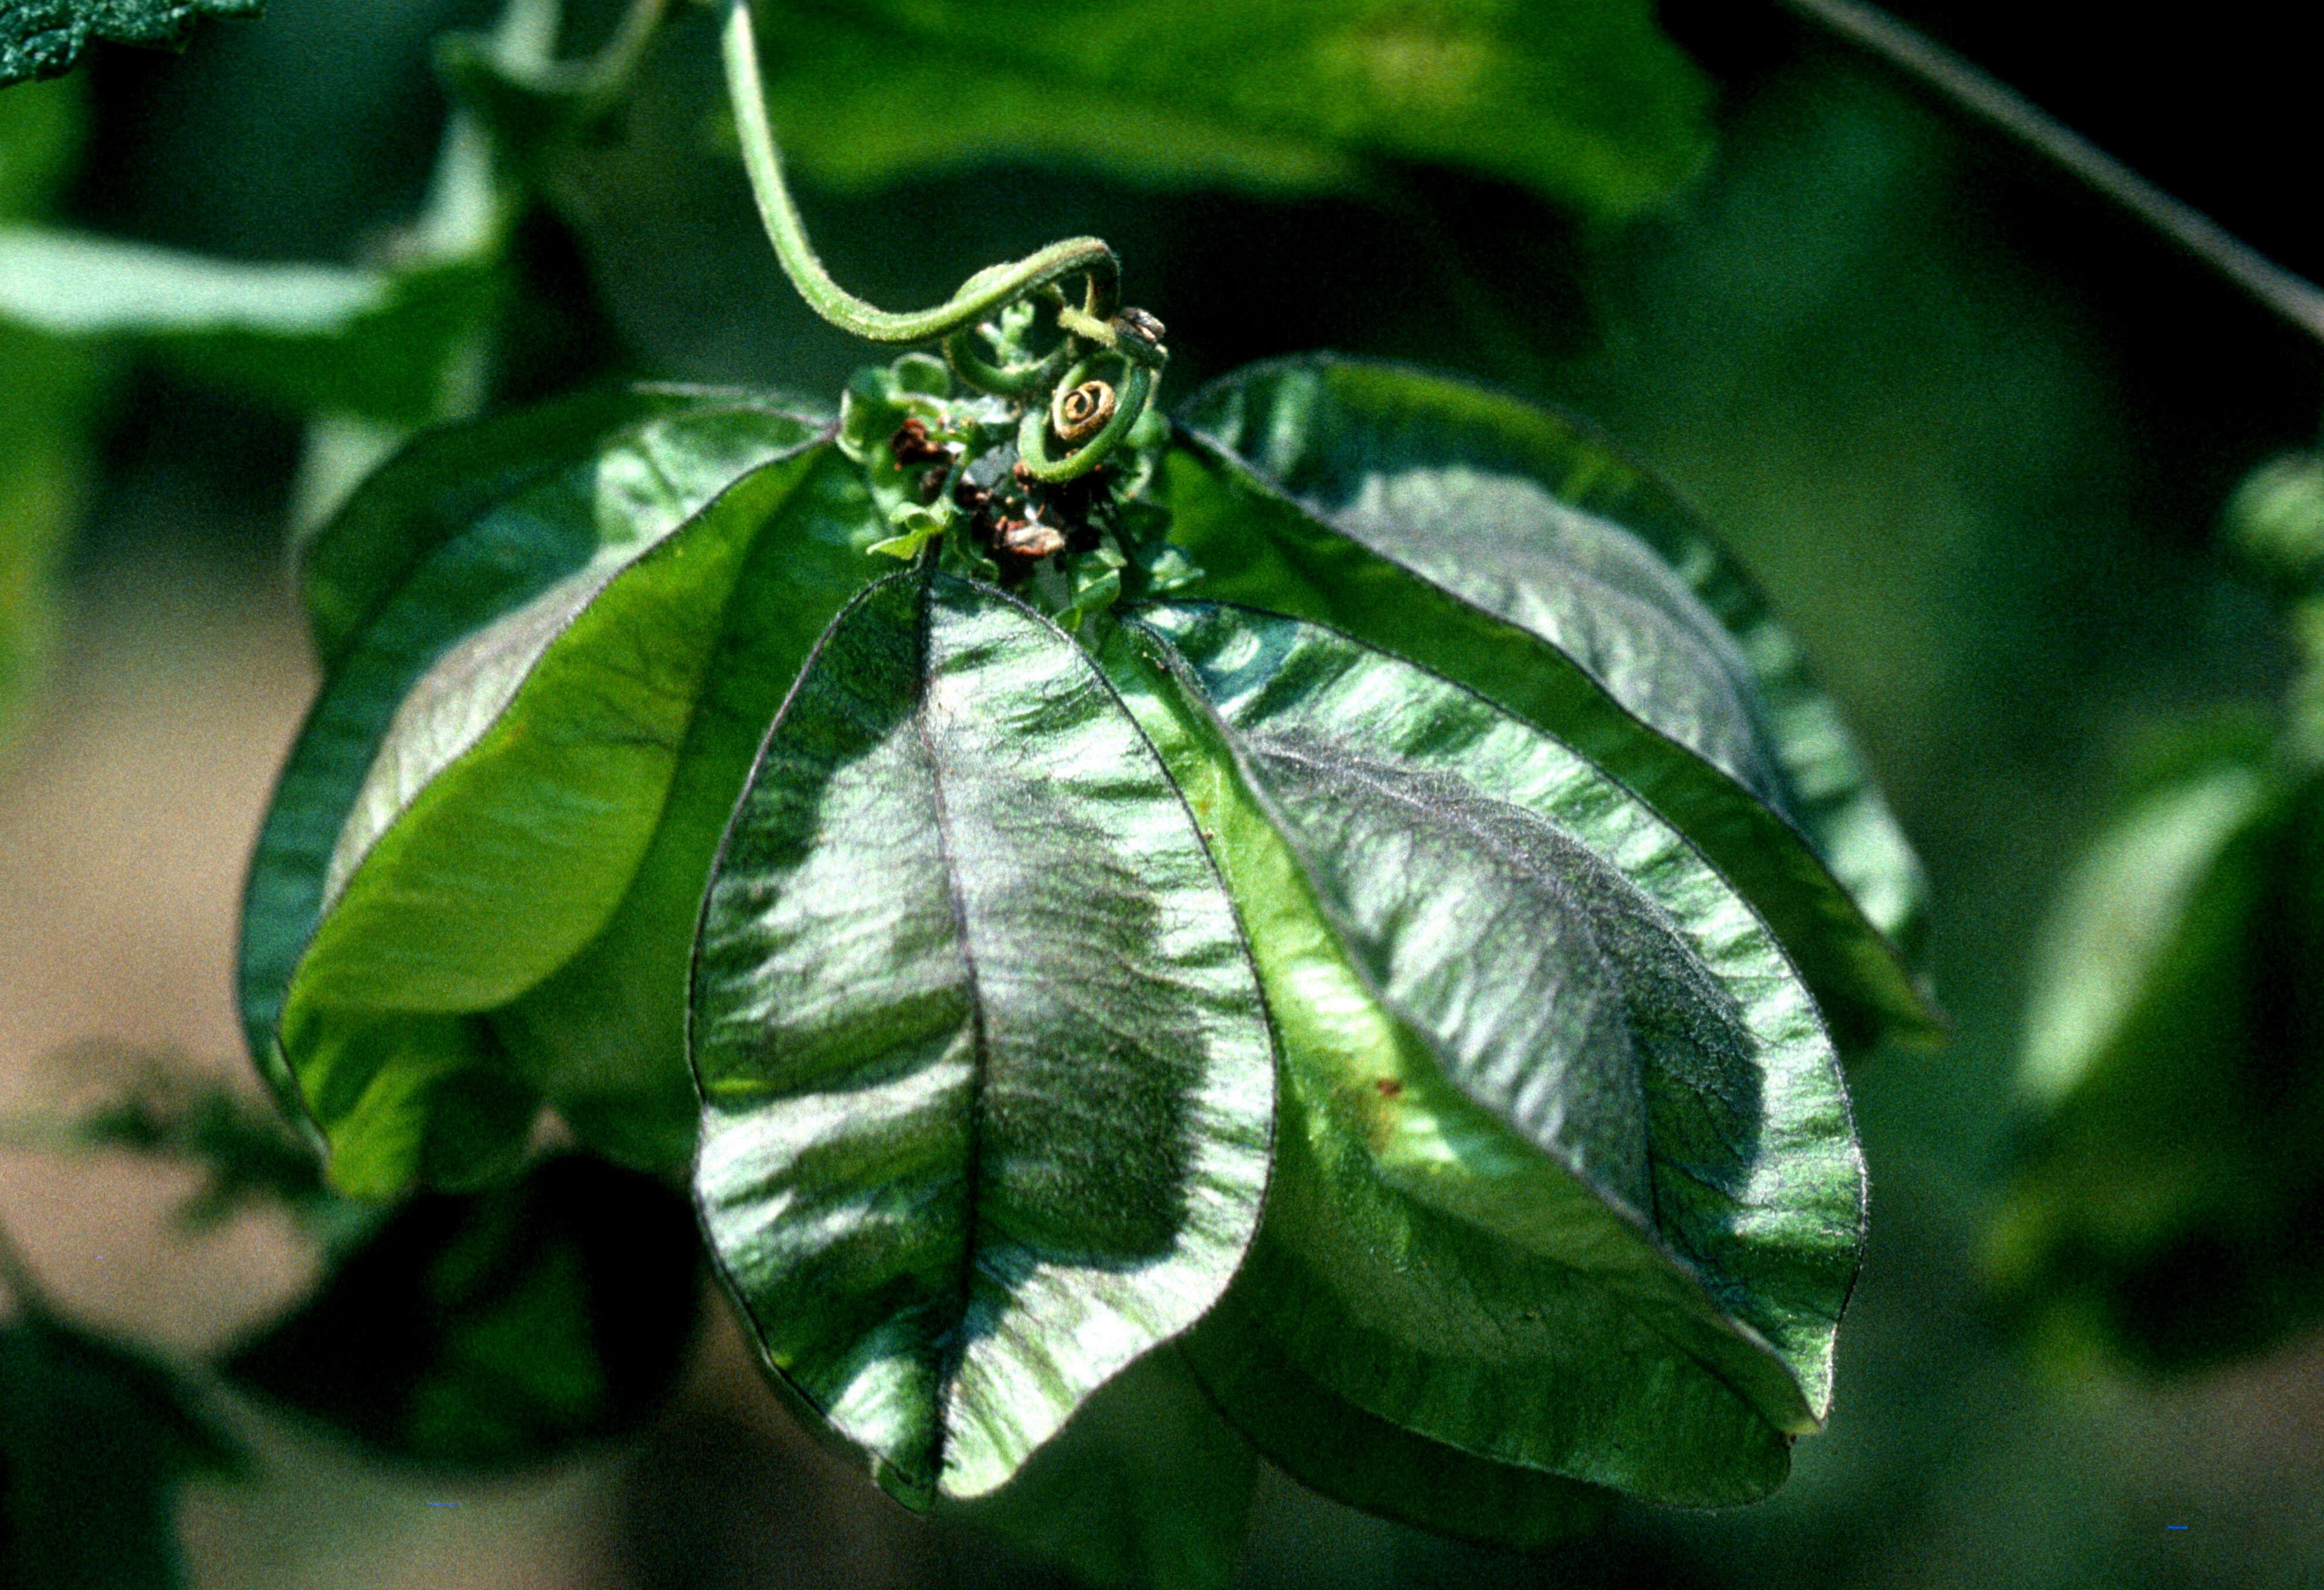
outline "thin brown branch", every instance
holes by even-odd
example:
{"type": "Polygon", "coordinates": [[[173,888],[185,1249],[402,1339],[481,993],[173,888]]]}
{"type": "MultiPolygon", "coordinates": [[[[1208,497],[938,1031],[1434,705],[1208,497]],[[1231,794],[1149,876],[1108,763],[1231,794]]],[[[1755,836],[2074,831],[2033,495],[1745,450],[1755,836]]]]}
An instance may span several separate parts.
{"type": "Polygon", "coordinates": [[[1874,6],[1853,0],[1776,0],[1779,4],[1864,48],[1969,113],[2039,152],[2204,262],[2282,317],[2324,343],[2324,289],[2274,262],[2190,206],[2165,191],[1993,77],[1874,6]]]}

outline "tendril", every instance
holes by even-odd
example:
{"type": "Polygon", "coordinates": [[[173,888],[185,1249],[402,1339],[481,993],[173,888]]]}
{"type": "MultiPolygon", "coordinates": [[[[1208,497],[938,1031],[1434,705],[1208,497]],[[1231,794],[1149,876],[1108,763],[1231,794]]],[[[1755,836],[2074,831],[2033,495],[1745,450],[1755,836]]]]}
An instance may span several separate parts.
{"type": "Polygon", "coordinates": [[[970,277],[944,305],[908,314],[883,310],[840,288],[816,254],[790,192],[770,123],[749,0],[729,0],[723,47],[727,83],[744,161],[762,223],[787,276],[809,307],[828,322],[865,339],[891,345],[942,341],[946,360],[964,383],[1023,405],[1019,452],[1034,475],[1051,483],[1074,478],[1101,464],[1151,402],[1157,373],[1167,358],[1161,324],[1144,311],[1119,305],[1120,262],[1111,247],[1096,237],[1066,238],[1013,262],[989,267],[970,277]],[[1052,303],[1063,342],[1038,360],[997,363],[977,346],[980,328],[1007,308],[1035,298],[1052,303]],[[1122,366],[1111,416],[1075,435],[1066,435],[1056,397],[1089,381],[1089,365],[1097,358],[1111,358],[1122,366]],[[1077,275],[1085,280],[1082,304],[1074,306],[1061,285],[1077,275]],[[1061,444],[1081,444],[1058,459],[1049,446],[1053,422],[1061,444]]]}

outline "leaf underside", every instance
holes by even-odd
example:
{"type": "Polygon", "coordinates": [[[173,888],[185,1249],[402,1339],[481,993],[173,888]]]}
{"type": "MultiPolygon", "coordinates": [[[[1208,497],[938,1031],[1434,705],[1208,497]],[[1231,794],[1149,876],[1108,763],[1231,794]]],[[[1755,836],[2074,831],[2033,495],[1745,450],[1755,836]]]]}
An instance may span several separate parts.
{"type": "Polygon", "coordinates": [[[1234,912],[1183,804],[1133,722],[1068,638],[999,593],[940,575],[898,575],[874,587],[835,620],[771,731],[715,873],[699,938],[688,1040],[705,1103],[696,1190],[712,1249],[772,1366],[872,1460],[884,1484],[913,1504],[995,1489],[1105,1381],[1200,1317],[1235,1271],[1258,1218],[1272,1118],[1274,1068],[1265,1015],[1234,912]]]}
{"type": "Polygon", "coordinates": [[[1682,840],[1597,769],[1481,699],[1321,627],[1243,610],[1189,603],[1140,613],[1147,657],[1117,648],[1108,666],[1185,787],[1240,902],[1282,1040],[1288,1084],[1267,1223],[1234,1291],[1285,1356],[1360,1409],[1476,1456],[1694,1505],[1747,1501],[1781,1480],[1787,1434],[1814,1428],[1830,1399],[1830,1346],[1862,1240],[1862,1172],[1832,1052],[1804,989],[1756,917],[1682,840]]]}
{"type": "Polygon", "coordinates": [[[794,0],[766,12],[771,106],[787,152],[825,179],[862,185],[962,161],[1030,156],[1083,161],[1144,181],[1231,181],[1290,189],[1354,186],[1378,158],[1444,164],[1517,183],[1588,213],[1619,216],[1651,202],[1694,174],[1709,148],[1704,82],[1636,0],[1539,0],[1522,8],[1448,0],[1421,14],[1398,7],[1307,3],[1256,7],[1229,0],[1011,0],[929,8],[891,0],[852,5],[794,0]]]}
{"type": "Polygon", "coordinates": [[[54,77],[69,71],[92,40],[161,48],[180,48],[198,20],[208,17],[254,17],[262,12],[263,0],[10,0],[0,11],[0,88],[32,78],[54,77]]]}
{"type": "MultiPolygon", "coordinates": [[[[250,1041],[281,1098],[329,1139],[335,1185],[377,1197],[417,1179],[445,1186],[493,1179],[514,1163],[543,1091],[614,1134],[598,1147],[640,1163],[683,1161],[693,1113],[678,1041],[685,930],[674,926],[663,1044],[604,1074],[570,1075],[490,1018],[614,925],[675,787],[731,593],[769,528],[817,473],[819,425],[734,394],[650,390],[563,405],[563,431],[534,414],[431,437],[377,476],[308,549],[306,578],[327,678],[277,788],[245,894],[240,988],[250,1041]],[[595,1108],[610,1093],[632,1107],[595,1108]]],[[[825,545],[821,558],[791,556],[804,569],[853,561],[853,548],[825,545]]],[[[728,800],[748,765],[746,746],[729,754],[728,800]]],[[[706,869],[715,829],[698,841],[694,887],[706,869]]]]}
{"type": "Polygon", "coordinates": [[[1941,1029],[1883,929],[1914,935],[1922,888],[1919,869],[1849,746],[1837,717],[1748,583],[1683,508],[1618,456],[1554,415],[1457,382],[1360,361],[1318,356],[1267,365],[1213,384],[1190,404],[1167,478],[1178,537],[1209,573],[1206,593],[1324,622],[1458,680],[1576,749],[1637,790],[1708,855],[1778,933],[1848,1050],[1868,1048],[1885,1033],[1926,1038],[1941,1029]]]}

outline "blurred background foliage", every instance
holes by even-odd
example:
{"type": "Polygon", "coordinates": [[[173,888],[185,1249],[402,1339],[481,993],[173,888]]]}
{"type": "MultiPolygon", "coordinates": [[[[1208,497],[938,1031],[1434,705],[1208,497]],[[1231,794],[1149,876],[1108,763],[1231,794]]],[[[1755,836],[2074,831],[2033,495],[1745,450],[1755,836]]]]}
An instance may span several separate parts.
{"type": "MultiPolygon", "coordinates": [[[[2301,657],[2274,597],[2223,555],[2215,527],[2239,480],[2318,434],[2320,350],[2070,181],[1773,6],[1705,0],[1523,7],[1117,4],[1084,35],[1053,25],[1078,4],[1016,7],[997,33],[973,5],[790,2],[764,16],[775,104],[817,244],[840,281],[884,306],[934,303],[973,271],[1074,232],[1106,236],[1174,348],[1167,401],[1248,360],[1324,346],[1461,371],[1581,412],[1678,483],[1722,527],[1839,695],[1933,878],[1935,987],[1958,1025],[1950,1049],[1877,1055],[1852,1077],[1874,1186],[1873,1245],[1842,1342],[1838,1411],[1772,1503],[1717,1516],[1623,1508],[1603,1537],[1542,1559],[1481,1555],[1265,1486],[1242,1581],[1255,1585],[2297,1585],[2324,1572],[2324,1340],[2293,1287],[2239,1330],[2149,1330],[2218,1302],[2215,1273],[2145,1249],[2130,1303],[2089,1239],[2134,1203],[2163,1138],[2228,1209],[2273,1107],[2193,1111],[2232,1016],[2183,1011],[2127,1040],[2196,1067],[2192,1083],[2102,1117],[2064,1160],[2017,1078],[2029,1008],[2136,1006],[2153,960],[2082,956],[2044,924],[2080,855],[2085,901],[2113,814],[2244,765],[2263,787],[2181,902],[2259,889],[2313,798],[2269,749],[2301,657]],[[2021,1287],[2046,1252],[2082,1300],[2029,1332],[2021,1287]],[[1344,14],[1378,24],[1368,52],[1298,51],[1344,14]],[[2196,759],[2154,748],[2157,724],[2218,721],[2196,759]],[[1425,13],[1441,20],[1423,48],[1393,31],[1425,13]]],[[[189,701],[197,764],[286,743],[305,677],[288,643],[224,651],[203,636],[289,629],[286,528],[409,424],[618,372],[833,393],[866,350],[813,318],[773,270],[723,126],[709,14],[682,11],[641,64],[635,100],[610,118],[576,115],[522,72],[460,74],[486,124],[532,115],[557,133],[536,159],[464,179],[501,207],[463,230],[439,161],[447,110],[431,41],[496,20],[474,0],[273,0],[263,22],[209,25],[182,60],[106,47],[63,82],[0,93],[0,212],[247,267],[330,266],[311,320],[263,335],[330,342],[366,311],[390,316],[389,387],[313,377],[349,365],[233,358],[252,335],[229,269],[203,324],[69,346],[0,320],[0,695],[52,681],[21,714],[11,788],[68,777],[79,672],[122,655],[143,687],[189,701]],[[281,688],[238,694],[198,672],[219,655],[258,657],[281,688]],[[415,273],[454,288],[394,320],[415,273]]],[[[714,1328],[674,1411],[611,1457],[470,1501],[459,1542],[413,1546],[409,1474],[339,1457],[333,1509],[276,1465],[253,1501],[205,1500],[194,1523],[196,1583],[288,1586],[324,1569],[414,1585],[537,1583],[525,1520],[585,1521],[556,1572],[589,1585],[1025,1584],[1031,1571],[946,1526],[908,1526],[787,1427],[714,1328]]],[[[2192,29],[2040,28],[1997,0],[1916,0],[1897,8],[2296,271],[2324,275],[2310,87],[2278,8],[2226,0],[2192,29]]],[[[2270,1212],[2261,1265],[2315,1266],[2314,1195],[2270,1212]]],[[[2250,1043],[2314,1093],[2311,1029],[2287,1016],[2250,1043]]],[[[10,934],[43,943],[39,902],[74,897],[70,875],[0,904],[10,934]]],[[[49,1202],[16,1181],[4,1207],[32,1248],[49,1202]]],[[[226,1019],[172,1014],[159,1028],[226,1048],[226,1019]]],[[[614,8],[576,5],[567,47],[592,48],[614,8]]],[[[178,1342],[161,1293],[129,1322],[178,1342]]],[[[44,865],[36,832],[3,836],[24,868],[44,865]]],[[[171,803],[215,801],[197,777],[163,791],[171,803]]],[[[0,1005],[46,997],[0,974],[0,1005]]]]}

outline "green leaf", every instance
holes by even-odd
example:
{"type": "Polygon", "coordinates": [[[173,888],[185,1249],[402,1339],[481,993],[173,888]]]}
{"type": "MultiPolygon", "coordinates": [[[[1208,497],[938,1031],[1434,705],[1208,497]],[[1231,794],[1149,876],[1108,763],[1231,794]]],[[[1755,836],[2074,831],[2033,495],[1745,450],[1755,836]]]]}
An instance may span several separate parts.
{"type": "Polygon", "coordinates": [[[1256,1481],[1252,1451],[1222,1419],[1175,1347],[1167,1346],[1143,1356],[1098,1391],[1005,1487],[972,1502],[948,1504],[940,1511],[1065,1568],[1089,1585],[1135,1590],[1222,1590],[1231,1579],[1240,1558],[1256,1481]]]}
{"type": "Polygon", "coordinates": [[[542,1162],[513,1186],[467,1197],[422,1195],[401,1206],[337,1264],[311,1300],[231,1352],[224,1367],[241,1384],[389,1455],[439,1467],[489,1468],[543,1462],[634,1428],[659,1411],[675,1386],[697,1327],[702,1280],[698,1246],[686,1199],[659,1179],[572,1154],[542,1162]]]}
{"type": "Polygon", "coordinates": [[[193,1474],[242,1475],[248,1460],[234,1440],[217,1429],[199,1395],[173,1371],[146,1356],[56,1320],[18,1299],[19,1316],[0,1328],[0,1584],[44,1590],[174,1590],[187,1582],[176,1530],[175,1493],[180,1479],[193,1474]]]}
{"type": "Polygon", "coordinates": [[[1942,1029],[1891,944],[1779,803],[1794,798],[1881,914],[1908,931],[1917,912],[1918,869],[1857,766],[1832,713],[1738,575],[1656,491],[1552,416],[1450,382],[1349,361],[1320,359],[1273,366],[1206,391],[1167,461],[1165,493],[1176,538],[1207,571],[1204,593],[1338,625],[1362,640],[1452,677],[1577,749],[1637,792],[1696,844],[1775,929],[1847,1049],[1868,1048],[1885,1033],[1926,1038],[1942,1029]],[[1605,517],[1611,503],[1637,521],[1605,517]]]}
{"type": "Polygon", "coordinates": [[[1342,1503],[1437,1533],[1510,1549],[1530,1551],[1596,1530],[1610,1513],[1617,1493],[1535,1470],[1492,1462],[1418,1436],[1356,1406],[1304,1372],[1276,1342],[1267,1320],[1249,1311],[1268,1305],[1253,1288],[1236,1284],[1185,1339],[1184,1349],[1209,1392],[1251,1443],[1299,1482],[1342,1503]]]}
{"type": "Polygon", "coordinates": [[[1707,83],[1655,28],[1650,7],[1635,0],[1542,0],[1515,8],[1481,0],[1443,0],[1427,7],[1303,0],[1261,6],[1221,0],[958,0],[945,5],[790,0],[761,8],[771,113],[787,154],[828,182],[862,185],[978,159],[1066,159],[1149,181],[1228,181],[1288,189],[1356,186],[1379,159],[1453,165],[1517,183],[1591,214],[1625,215],[1692,177],[1708,152],[1707,83]]]}
{"type": "Polygon", "coordinates": [[[1226,1285],[1257,1223],[1274,1102],[1267,1019],[1231,903],[1163,767],[1084,656],[1056,628],[999,593],[940,574],[897,574],[836,619],[770,733],[714,875],[698,943],[689,1040],[705,1104],[696,1190],[711,1245],[771,1366],[871,1458],[883,1484],[915,1506],[995,1490],[1105,1381],[1196,1319],[1226,1285]]]}
{"type": "Polygon", "coordinates": [[[1862,1172],[1832,1052],[1804,988],[1750,910],[1674,831],[1591,765],[1477,696],[1318,626],[1240,610],[1193,605],[1148,610],[1134,621],[1176,676],[1116,655],[1115,681],[1172,763],[1234,888],[1280,1033],[1288,1083],[1268,1220],[1238,1287],[1302,1370],[1366,1411],[1471,1454],[1687,1504],[1752,1500],[1782,1480],[1787,1435],[1814,1429],[1830,1403],[1831,1342],[1862,1241],[1862,1172]]]}
{"type": "Polygon", "coordinates": [[[263,0],[10,0],[0,11],[0,88],[37,78],[51,78],[69,71],[92,40],[160,48],[181,49],[197,19],[207,17],[255,17],[262,11],[263,0]]]}
{"type": "Polygon", "coordinates": [[[486,262],[455,262],[390,271],[234,262],[49,228],[0,225],[0,321],[69,343],[121,343],[151,352],[195,376],[293,410],[345,412],[383,422],[421,424],[441,417],[456,393],[501,292],[499,274],[486,262]]]}
{"type": "MultiPolygon", "coordinates": [[[[521,1151],[541,1092],[602,1120],[624,1115],[591,1107],[608,1089],[632,1097],[643,1134],[682,1161],[692,1110],[679,1049],[632,1052],[621,1076],[559,1074],[561,1057],[534,1048],[514,1056],[489,1015],[534,988],[610,925],[656,833],[737,576],[762,533],[817,467],[817,427],[752,397],[647,388],[473,427],[418,445],[368,484],[309,548],[307,581],[329,676],[276,790],[245,893],[240,995],[252,1048],[285,1105],[318,1121],[330,1143],[334,1185],[365,1197],[503,1175],[521,1151]]],[[[608,1152],[650,1159],[632,1139],[607,1144],[608,1152]]],[[[845,555],[826,546],[816,569],[845,555]]]]}
{"type": "MultiPolygon", "coordinates": [[[[5,750],[16,727],[16,710],[42,677],[60,628],[56,601],[58,565],[91,466],[86,420],[97,374],[85,353],[0,325],[0,750],[5,750]]],[[[0,97],[0,219],[40,211],[68,175],[83,122],[80,86],[73,81],[27,87],[0,97]]]]}
{"type": "Polygon", "coordinates": [[[2174,1373],[2264,1348],[2324,1317],[2324,1273],[2312,1236],[2324,1210],[2324,1013],[2316,991],[2324,982],[2324,784],[2285,768],[2265,734],[2236,725],[2181,737],[2190,751],[2144,780],[2085,853],[2058,898],[2038,961],[2021,1066],[2025,1120],[2009,1187],[1987,1236],[1987,1273],[2060,1366],[2086,1371],[2094,1357],[2174,1373]]]}

